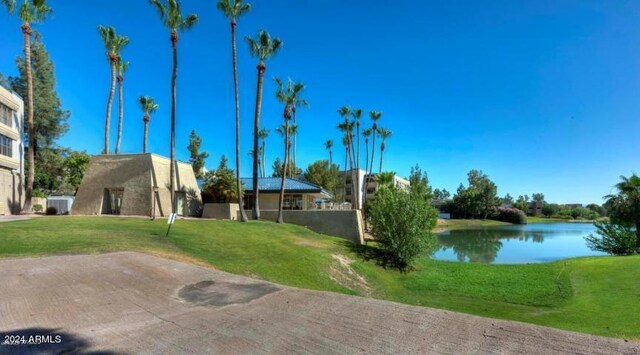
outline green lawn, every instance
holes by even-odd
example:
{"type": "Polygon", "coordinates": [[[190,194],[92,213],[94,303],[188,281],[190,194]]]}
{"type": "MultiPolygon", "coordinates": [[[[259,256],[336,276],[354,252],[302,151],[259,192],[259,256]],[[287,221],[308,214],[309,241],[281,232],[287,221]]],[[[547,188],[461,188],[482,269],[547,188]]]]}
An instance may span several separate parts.
{"type": "Polygon", "coordinates": [[[637,280],[637,271],[640,267],[640,256],[582,258],[543,264],[513,265],[487,265],[425,260],[418,261],[415,271],[405,274],[378,266],[373,260],[365,260],[361,253],[341,239],[323,236],[294,225],[279,225],[269,222],[240,223],[227,221],[177,221],[169,238],[165,238],[166,220],[151,221],[140,219],[85,217],[44,217],[25,221],[0,223],[0,257],[72,253],[93,253],[122,250],[137,250],[188,261],[208,264],[218,269],[297,287],[362,295],[411,304],[428,306],[499,318],[516,320],[589,333],[640,340],[640,284],[637,280]]]}
{"type": "Polygon", "coordinates": [[[527,222],[530,223],[558,223],[567,222],[570,220],[568,219],[556,218],[542,217],[538,217],[528,216],[527,218],[527,222]]]}

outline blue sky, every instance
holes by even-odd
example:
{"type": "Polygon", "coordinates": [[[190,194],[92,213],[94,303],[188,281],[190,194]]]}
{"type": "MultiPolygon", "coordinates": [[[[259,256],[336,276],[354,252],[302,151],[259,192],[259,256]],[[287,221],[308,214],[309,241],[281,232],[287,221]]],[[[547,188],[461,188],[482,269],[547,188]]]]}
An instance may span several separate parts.
{"type": "MultiPolygon", "coordinates": [[[[305,95],[312,107],[299,112],[298,165],[303,165],[328,156],[322,145],[327,138],[339,142],[337,109],[344,104],[385,112],[379,124],[394,131],[385,151],[385,168],[405,176],[416,162],[428,172],[433,186],[454,191],[470,169],[481,169],[497,183],[500,195],[543,192],[550,202],[602,202],[602,196],[609,193],[621,174],[627,175],[638,170],[640,141],[640,3],[632,1],[504,1],[254,0],[253,11],[240,20],[238,47],[241,95],[243,175],[250,174],[249,152],[256,85],[256,60],[250,57],[242,38],[263,28],[284,40],[284,49],[267,64],[262,121],[272,132],[267,144],[268,167],[276,156],[282,156],[283,145],[272,129],[280,125],[282,108],[273,97],[272,76],[301,80],[308,86],[305,95]]],[[[147,1],[94,0],[81,7],[76,0],[53,0],[54,18],[37,26],[56,65],[59,93],[65,108],[71,111],[71,130],[59,143],[97,155],[102,150],[105,106],[111,76],[96,25],[113,25],[132,40],[122,56],[132,62],[125,83],[124,153],[142,151],[142,115],[135,101],[140,94],[155,96],[161,107],[150,123],[150,150],[163,155],[169,154],[169,132],[171,52],[168,33],[147,1]]],[[[177,158],[187,160],[188,133],[194,128],[203,138],[203,149],[211,154],[206,166],[214,168],[223,153],[233,162],[233,97],[229,24],[215,8],[215,1],[183,0],[183,10],[199,14],[200,24],[181,37],[178,91],[177,158]]],[[[16,75],[15,58],[21,54],[22,41],[18,20],[0,10],[0,73],[16,75]]],[[[336,160],[341,161],[342,147],[335,148],[336,160]]]]}

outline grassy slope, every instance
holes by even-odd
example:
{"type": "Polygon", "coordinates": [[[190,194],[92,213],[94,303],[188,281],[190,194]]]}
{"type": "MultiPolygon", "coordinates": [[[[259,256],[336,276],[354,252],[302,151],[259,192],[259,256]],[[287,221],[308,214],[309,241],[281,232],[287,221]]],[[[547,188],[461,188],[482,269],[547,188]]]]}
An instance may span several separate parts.
{"type": "Polygon", "coordinates": [[[0,257],[42,254],[101,252],[116,250],[139,250],[208,263],[221,270],[254,277],[292,286],[349,293],[357,293],[332,279],[330,270],[335,264],[333,254],[345,255],[355,260],[351,266],[368,280],[373,297],[413,304],[442,308],[498,318],[511,319],[603,335],[640,339],[640,301],[640,285],[635,278],[640,264],[640,257],[611,257],[583,258],[544,264],[514,265],[486,265],[424,260],[418,262],[416,271],[406,274],[377,266],[373,261],[366,261],[342,240],[317,234],[297,226],[258,222],[243,224],[225,221],[178,221],[169,238],[165,238],[166,221],[150,222],[142,219],[55,217],[0,224],[0,257]]]}

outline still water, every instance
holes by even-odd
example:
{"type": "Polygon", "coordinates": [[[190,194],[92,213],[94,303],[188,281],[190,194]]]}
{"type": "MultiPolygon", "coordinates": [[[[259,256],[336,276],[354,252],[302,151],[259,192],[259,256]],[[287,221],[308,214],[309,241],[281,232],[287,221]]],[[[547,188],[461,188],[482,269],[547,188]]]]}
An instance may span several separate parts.
{"type": "Polygon", "coordinates": [[[440,247],[433,255],[433,259],[466,262],[508,264],[546,262],[566,258],[581,256],[607,255],[603,253],[590,250],[586,245],[584,237],[595,232],[595,227],[590,223],[542,223],[538,224],[500,226],[473,230],[456,230],[443,232],[437,235],[440,247]]]}

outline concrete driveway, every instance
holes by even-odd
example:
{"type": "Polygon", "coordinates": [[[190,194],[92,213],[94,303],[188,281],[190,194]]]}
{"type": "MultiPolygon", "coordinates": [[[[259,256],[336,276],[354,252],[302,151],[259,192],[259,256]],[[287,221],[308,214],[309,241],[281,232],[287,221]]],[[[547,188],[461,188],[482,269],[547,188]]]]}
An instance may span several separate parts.
{"type": "Polygon", "coordinates": [[[52,353],[71,352],[94,353],[216,353],[227,354],[250,353],[416,353],[424,354],[507,353],[542,354],[640,354],[640,343],[599,337],[508,321],[502,321],[457,313],[331,293],[294,289],[135,252],[0,260],[0,340],[20,341],[39,334],[41,345],[0,345],[0,353],[52,353]]]}

